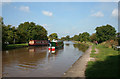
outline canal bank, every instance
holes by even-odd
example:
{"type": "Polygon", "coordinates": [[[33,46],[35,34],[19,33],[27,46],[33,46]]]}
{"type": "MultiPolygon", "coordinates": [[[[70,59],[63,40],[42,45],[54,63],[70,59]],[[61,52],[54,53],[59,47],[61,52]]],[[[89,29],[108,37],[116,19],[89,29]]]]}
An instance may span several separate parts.
{"type": "Polygon", "coordinates": [[[23,43],[21,44],[10,44],[5,46],[2,50],[7,50],[19,48],[28,47],[29,46],[28,43],[23,43]]]}
{"type": "Polygon", "coordinates": [[[86,51],[74,64],[70,67],[72,68],[69,68],[67,72],[64,73],[63,77],[85,77],[85,73],[87,62],[88,62],[90,58],[90,54],[92,49],[92,46],[89,46],[88,50],[86,50],[86,51]]]}

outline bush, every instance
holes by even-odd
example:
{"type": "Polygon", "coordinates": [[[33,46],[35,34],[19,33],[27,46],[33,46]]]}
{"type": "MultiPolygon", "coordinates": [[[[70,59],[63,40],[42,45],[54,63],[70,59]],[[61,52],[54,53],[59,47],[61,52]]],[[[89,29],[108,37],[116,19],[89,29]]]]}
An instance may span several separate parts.
{"type": "Polygon", "coordinates": [[[100,44],[106,47],[107,48],[112,48],[113,45],[116,45],[114,46],[118,45],[118,41],[112,40],[110,40],[106,41],[100,44]]]}

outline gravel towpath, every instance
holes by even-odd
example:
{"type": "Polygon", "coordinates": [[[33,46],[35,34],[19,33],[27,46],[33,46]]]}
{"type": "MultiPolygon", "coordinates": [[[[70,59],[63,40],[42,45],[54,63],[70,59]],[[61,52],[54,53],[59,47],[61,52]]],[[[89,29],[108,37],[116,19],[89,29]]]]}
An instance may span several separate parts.
{"type": "Polygon", "coordinates": [[[74,63],[71,67],[71,69],[70,67],[68,71],[64,73],[63,77],[84,77],[85,79],[85,73],[87,62],[91,60],[88,59],[90,59],[90,55],[92,48],[92,46],[89,46],[88,50],[74,63]]]}

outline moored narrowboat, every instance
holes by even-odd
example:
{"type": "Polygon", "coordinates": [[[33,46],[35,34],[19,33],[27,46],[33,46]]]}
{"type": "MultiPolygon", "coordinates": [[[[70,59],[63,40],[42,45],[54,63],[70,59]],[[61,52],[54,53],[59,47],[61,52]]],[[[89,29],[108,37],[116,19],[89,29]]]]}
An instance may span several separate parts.
{"type": "Polygon", "coordinates": [[[49,43],[49,49],[48,47],[49,51],[55,51],[55,49],[62,48],[63,48],[64,44],[62,40],[54,40],[50,42],[49,43]]]}
{"type": "Polygon", "coordinates": [[[48,45],[49,44],[47,40],[30,40],[29,42],[29,46],[36,46],[41,45],[39,46],[48,45]]]}
{"type": "Polygon", "coordinates": [[[62,40],[56,40],[58,41],[54,41],[50,42],[50,47],[54,47],[56,48],[54,49],[63,48],[64,44],[62,40]]]}
{"type": "Polygon", "coordinates": [[[50,42],[49,43],[49,47],[48,48],[49,52],[55,53],[55,49],[63,48],[64,44],[62,40],[54,40],[50,42]]]}

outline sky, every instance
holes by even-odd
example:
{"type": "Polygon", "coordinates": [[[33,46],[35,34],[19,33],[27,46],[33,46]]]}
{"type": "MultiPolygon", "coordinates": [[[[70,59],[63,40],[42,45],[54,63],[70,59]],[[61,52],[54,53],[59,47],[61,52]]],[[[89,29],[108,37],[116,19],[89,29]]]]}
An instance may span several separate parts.
{"type": "Polygon", "coordinates": [[[73,36],[80,33],[86,32],[91,33],[89,34],[95,33],[95,28],[104,25],[109,24],[113,26],[118,32],[118,21],[117,23],[118,17],[118,3],[116,2],[8,2],[4,2],[2,5],[2,16],[4,19],[4,23],[7,25],[12,25],[16,27],[21,23],[28,22],[33,22],[37,24],[41,25],[48,31],[48,35],[50,35],[52,33],[57,33],[59,37],[59,38],[68,35],[73,36]]]}

